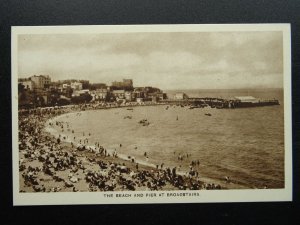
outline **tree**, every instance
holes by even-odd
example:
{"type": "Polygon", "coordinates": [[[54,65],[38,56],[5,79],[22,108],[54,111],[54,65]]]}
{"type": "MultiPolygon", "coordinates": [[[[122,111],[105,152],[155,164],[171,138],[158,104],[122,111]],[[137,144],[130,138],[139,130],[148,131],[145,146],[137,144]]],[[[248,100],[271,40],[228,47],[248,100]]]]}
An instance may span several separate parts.
{"type": "Polygon", "coordinates": [[[62,98],[60,98],[57,102],[57,103],[59,106],[66,105],[70,104],[70,101],[66,99],[62,98]]]}
{"type": "Polygon", "coordinates": [[[88,80],[79,80],[80,83],[82,83],[82,89],[90,89],[90,85],[88,80]]]}
{"type": "Polygon", "coordinates": [[[87,94],[83,94],[79,96],[76,96],[72,97],[71,102],[72,100],[72,103],[76,104],[87,103],[91,101],[92,100],[92,96],[90,94],[86,93],[87,94]]]}
{"type": "Polygon", "coordinates": [[[60,93],[59,92],[57,89],[51,89],[49,97],[49,101],[48,101],[50,106],[55,106],[57,103],[60,97],[60,93]]]}
{"type": "Polygon", "coordinates": [[[18,86],[18,92],[20,93],[24,91],[25,90],[25,86],[21,83],[19,83],[18,86]]]}

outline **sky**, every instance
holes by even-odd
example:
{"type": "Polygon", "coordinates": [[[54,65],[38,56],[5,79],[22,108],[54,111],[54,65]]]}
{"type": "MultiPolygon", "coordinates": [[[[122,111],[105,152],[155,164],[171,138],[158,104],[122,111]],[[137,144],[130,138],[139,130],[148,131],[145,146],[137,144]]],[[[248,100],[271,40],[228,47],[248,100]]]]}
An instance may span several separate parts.
{"type": "Polygon", "coordinates": [[[154,86],[163,90],[180,89],[218,89],[251,88],[283,88],[283,37],[282,32],[259,32],[197,32],[143,33],[87,34],[23,34],[18,36],[18,75],[23,78],[41,74],[48,75],[55,81],[66,79],[83,79],[88,80],[92,83],[106,83],[110,85],[112,81],[120,81],[124,78],[133,79],[134,86],[154,86]]]}

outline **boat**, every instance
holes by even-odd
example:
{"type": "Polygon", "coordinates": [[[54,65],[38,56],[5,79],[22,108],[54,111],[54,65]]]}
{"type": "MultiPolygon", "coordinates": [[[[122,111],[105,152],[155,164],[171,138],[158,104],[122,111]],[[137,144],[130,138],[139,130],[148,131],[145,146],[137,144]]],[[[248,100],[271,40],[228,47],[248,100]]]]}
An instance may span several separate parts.
{"type": "Polygon", "coordinates": [[[133,108],[127,108],[127,110],[133,110],[133,108]]]}
{"type": "Polygon", "coordinates": [[[205,113],[206,116],[213,116],[209,113],[205,113]]]}
{"type": "Polygon", "coordinates": [[[147,119],[143,119],[139,121],[139,123],[143,123],[147,122],[147,119]]]}
{"type": "Polygon", "coordinates": [[[146,126],[150,125],[150,122],[146,119],[142,119],[144,120],[141,120],[138,122],[144,126],[146,126]]]}
{"type": "Polygon", "coordinates": [[[143,123],[143,126],[147,126],[151,124],[147,121],[148,122],[143,123]]]}

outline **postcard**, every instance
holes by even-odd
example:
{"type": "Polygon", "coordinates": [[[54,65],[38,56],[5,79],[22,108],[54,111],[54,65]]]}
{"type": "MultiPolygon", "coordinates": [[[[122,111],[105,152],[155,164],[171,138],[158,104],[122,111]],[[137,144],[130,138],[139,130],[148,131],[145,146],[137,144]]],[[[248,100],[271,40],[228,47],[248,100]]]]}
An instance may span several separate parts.
{"type": "Polygon", "coordinates": [[[292,134],[291,103],[291,37],[289,24],[233,24],[187,25],[38,26],[12,26],[12,63],[13,199],[14,205],[110,204],[236,202],[292,201],[292,134]]]}

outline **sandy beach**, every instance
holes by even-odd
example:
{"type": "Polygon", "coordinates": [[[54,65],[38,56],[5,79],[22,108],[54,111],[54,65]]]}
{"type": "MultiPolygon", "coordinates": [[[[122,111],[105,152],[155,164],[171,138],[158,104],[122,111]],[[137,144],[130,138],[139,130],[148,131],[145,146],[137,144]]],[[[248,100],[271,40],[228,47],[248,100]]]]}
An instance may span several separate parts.
{"type": "Polygon", "coordinates": [[[115,155],[110,151],[105,149],[99,144],[98,151],[87,144],[81,149],[69,140],[61,138],[56,134],[51,121],[66,113],[78,113],[83,110],[95,109],[94,106],[76,106],[74,107],[53,109],[40,111],[34,110],[19,118],[19,143],[20,175],[19,180],[20,192],[53,192],[62,191],[66,192],[75,191],[111,191],[134,190],[138,191],[149,190],[185,190],[216,189],[227,188],[231,186],[229,182],[218,182],[212,179],[201,177],[191,169],[190,173],[183,171],[178,172],[176,167],[171,168],[160,165],[159,167],[153,164],[140,160],[136,160],[126,155],[115,155]]]}

